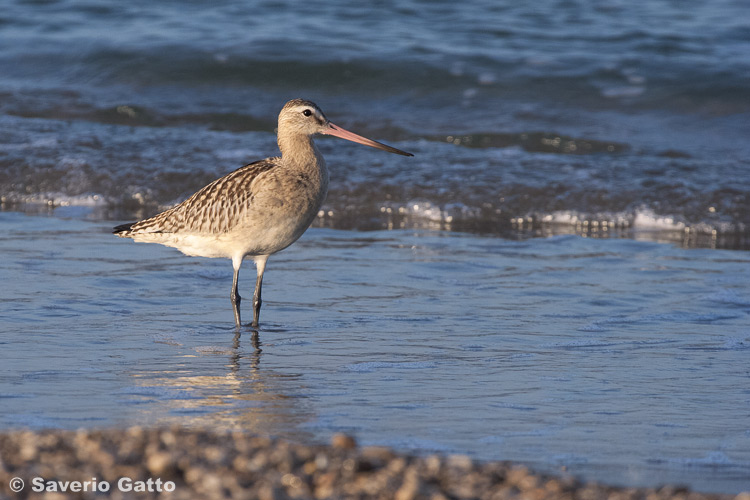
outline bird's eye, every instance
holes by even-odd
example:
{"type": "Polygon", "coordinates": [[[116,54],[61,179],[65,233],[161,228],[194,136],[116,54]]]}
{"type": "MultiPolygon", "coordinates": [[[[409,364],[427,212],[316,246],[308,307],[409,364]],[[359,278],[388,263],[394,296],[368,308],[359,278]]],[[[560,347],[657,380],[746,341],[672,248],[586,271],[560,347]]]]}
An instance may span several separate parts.
{"type": "Polygon", "coordinates": [[[310,109],[306,109],[302,112],[304,116],[308,117],[312,115],[312,113],[310,109]]]}

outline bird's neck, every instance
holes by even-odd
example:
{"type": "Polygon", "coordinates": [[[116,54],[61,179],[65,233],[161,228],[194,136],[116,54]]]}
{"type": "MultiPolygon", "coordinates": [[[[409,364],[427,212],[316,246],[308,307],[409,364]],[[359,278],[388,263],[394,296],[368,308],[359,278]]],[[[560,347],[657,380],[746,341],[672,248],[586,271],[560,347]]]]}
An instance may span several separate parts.
{"type": "Polygon", "coordinates": [[[291,168],[302,170],[325,170],[325,163],[322,156],[309,135],[294,135],[292,136],[279,136],[278,141],[279,149],[281,150],[283,163],[291,168]]]}

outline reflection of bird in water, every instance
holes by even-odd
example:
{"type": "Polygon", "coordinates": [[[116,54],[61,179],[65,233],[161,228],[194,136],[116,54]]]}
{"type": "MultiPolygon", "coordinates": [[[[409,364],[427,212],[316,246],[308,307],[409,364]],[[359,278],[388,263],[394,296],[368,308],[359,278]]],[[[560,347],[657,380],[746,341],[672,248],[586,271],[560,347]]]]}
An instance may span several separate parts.
{"type": "Polygon", "coordinates": [[[347,131],[331,123],[313,102],[295,99],[286,103],[279,115],[277,140],[282,156],[258,161],[247,165],[207,185],[182,203],[158,215],[138,222],[116,226],[114,233],[122,237],[130,237],[139,242],[152,242],[174,247],[191,256],[231,258],[233,263],[234,273],[231,294],[236,326],[240,326],[240,296],[238,290],[238,274],[243,259],[249,255],[256,263],[257,277],[253,300],[254,312],[252,326],[258,326],[263,274],[268,257],[294,243],[314,220],[326,196],[328,187],[328,171],[323,158],[312,140],[314,134],[331,135],[387,151],[407,156],[411,154],[347,131]]]}
{"type": "Polygon", "coordinates": [[[247,335],[245,329],[235,329],[234,338],[219,345],[193,346],[199,362],[183,363],[186,345],[174,339],[170,344],[175,347],[169,362],[163,363],[170,368],[151,367],[147,369],[136,368],[129,373],[138,389],[133,390],[132,398],[139,402],[138,408],[143,418],[161,425],[176,424],[218,430],[241,430],[260,435],[272,435],[299,441],[312,438],[301,424],[317,419],[316,410],[297,395],[304,393],[305,387],[301,373],[280,372],[262,364],[262,344],[257,330],[249,329],[251,334],[247,335]]]}
{"type": "MultiPolygon", "coordinates": [[[[240,345],[241,333],[239,329],[236,329],[232,344],[232,353],[230,356],[230,372],[237,377],[240,367],[240,361],[243,357],[240,351],[240,345]]],[[[259,367],[262,350],[260,347],[259,331],[253,329],[251,332],[251,344],[253,348],[253,351],[249,357],[250,359],[250,372],[256,372],[259,367]]]]}

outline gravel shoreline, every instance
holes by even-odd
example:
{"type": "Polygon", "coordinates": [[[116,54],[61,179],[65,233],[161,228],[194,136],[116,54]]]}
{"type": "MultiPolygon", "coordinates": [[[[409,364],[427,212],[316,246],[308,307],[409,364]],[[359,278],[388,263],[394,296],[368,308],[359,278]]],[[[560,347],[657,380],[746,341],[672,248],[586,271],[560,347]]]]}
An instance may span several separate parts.
{"type": "Polygon", "coordinates": [[[351,437],[335,434],[329,446],[296,444],[237,432],[216,432],[180,428],[148,429],[134,427],[125,429],[67,431],[15,431],[0,434],[0,497],[11,499],[139,498],[204,499],[259,499],[264,500],[294,498],[335,499],[451,499],[596,500],[600,499],[621,500],[750,500],[750,492],[737,495],[703,494],[676,487],[648,488],[618,488],[590,483],[586,484],[569,477],[557,477],[534,474],[524,467],[504,462],[478,463],[464,456],[409,456],[381,447],[358,447],[351,437]],[[10,487],[21,485],[15,477],[25,482],[23,489],[16,493],[10,487]],[[71,492],[76,487],[87,491],[71,492]]]}

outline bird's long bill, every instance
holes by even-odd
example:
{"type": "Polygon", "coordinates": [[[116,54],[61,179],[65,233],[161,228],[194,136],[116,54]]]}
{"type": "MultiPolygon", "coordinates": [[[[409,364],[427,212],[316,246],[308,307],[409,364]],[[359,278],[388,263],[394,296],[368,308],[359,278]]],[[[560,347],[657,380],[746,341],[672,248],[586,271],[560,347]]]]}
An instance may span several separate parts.
{"type": "Polygon", "coordinates": [[[353,133],[329,122],[327,128],[320,133],[334,136],[351,141],[400,155],[409,156],[413,156],[413,154],[400,150],[379,142],[371,140],[353,133]]]}

